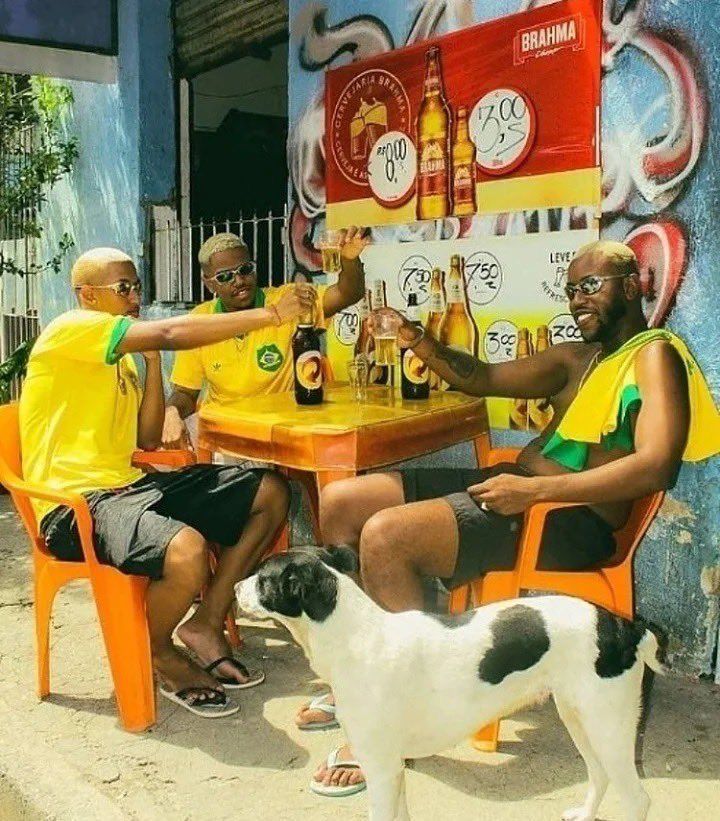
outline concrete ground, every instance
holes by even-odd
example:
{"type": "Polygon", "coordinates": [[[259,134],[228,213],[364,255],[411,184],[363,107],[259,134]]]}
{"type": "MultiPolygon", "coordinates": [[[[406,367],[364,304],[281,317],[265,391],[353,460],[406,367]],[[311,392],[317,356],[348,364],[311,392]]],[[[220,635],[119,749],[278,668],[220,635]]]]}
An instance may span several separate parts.
{"type": "MultiPolygon", "coordinates": [[[[161,699],[158,724],[151,732],[133,736],[119,729],[106,662],[87,586],[74,584],[58,596],[52,633],[52,696],[40,703],[35,696],[29,556],[25,537],[6,497],[0,499],[0,820],[48,818],[77,821],[135,819],[142,821],[220,821],[224,819],[365,819],[366,797],[330,800],[314,796],[306,788],[315,765],[341,738],[340,732],[302,733],[294,727],[292,716],[307,697],[323,689],[284,630],[267,623],[245,624],[246,657],[267,670],[267,684],[241,694],[242,710],[237,716],[216,721],[202,720],[161,699]]],[[[503,723],[501,753],[493,755],[477,753],[466,742],[440,755],[416,762],[407,777],[412,819],[431,821],[439,816],[461,819],[559,819],[563,809],[578,802],[583,793],[584,767],[552,706],[548,704],[519,714],[503,723]]],[[[657,682],[644,750],[645,782],[654,804],[649,818],[664,821],[713,817],[720,799],[720,688],[706,683],[670,677],[657,682]]],[[[611,793],[602,805],[601,819],[621,819],[619,803],[611,793]]]]}

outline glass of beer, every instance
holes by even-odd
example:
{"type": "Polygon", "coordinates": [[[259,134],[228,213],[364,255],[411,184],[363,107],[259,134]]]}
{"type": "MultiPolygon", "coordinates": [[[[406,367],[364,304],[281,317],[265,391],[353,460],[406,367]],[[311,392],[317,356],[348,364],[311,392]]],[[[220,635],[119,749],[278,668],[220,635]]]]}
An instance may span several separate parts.
{"type": "Polygon", "coordinates": [[[375,342],[375,363],[379,366],[394,367],[398,356],[397,333],[402,320],[395,315],[378,312],[373,315],[373,334],[375,342]]]}
{"type": "Polygon", "coordinates": [[[340,244],[341,236],[341,231],[326,229],[320,236],[317,245],[322,255],[322,269],[325,274],[337,274],[341,272],[340,244]]]}

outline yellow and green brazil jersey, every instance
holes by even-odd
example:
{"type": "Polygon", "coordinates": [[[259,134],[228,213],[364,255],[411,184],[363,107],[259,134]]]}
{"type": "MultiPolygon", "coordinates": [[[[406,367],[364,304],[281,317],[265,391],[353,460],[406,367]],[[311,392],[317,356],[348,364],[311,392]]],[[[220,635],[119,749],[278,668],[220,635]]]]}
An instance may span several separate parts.
{"type": "MultiPolygon", "coordinates": [[[[19,407],[23,473],[26,480],[62,491],[84,492],[127,486],[142,476],[142,472],[131,465],[132,455],[137,446],[138,415],[142,394],[138,373],[131,356],[117,356],[116,349],[132,321],[128,317],[87,310],[72,310],[56,318],[41,333],[30,356],[19,407]]],[[[52,502],[36,502],[34,506],[38,521],[55,506],[52,502]]]]}
{"type": "MultiPolygon", "coordinates": [[[[231,339],[193,350],[181,351],[176,354],[171,380],[174,385],[192,390],[206,390],[202,402],[226,407],[237,399],[263,395],[290,390],[293,384],[293,368],[291,342],[296,326],[291,322],[279,326],[271,325],[231,339]]],[[[257,288],[254,308],[274,305],[292,284],[279,287],[257,288]]],[[[211,314],[225,311],[221,299],[215,299],[198,305],[191,314],[211,314]]],[[[322,309],[325,287],[318,287],[317,326],[325,327],[322,309]]]]}

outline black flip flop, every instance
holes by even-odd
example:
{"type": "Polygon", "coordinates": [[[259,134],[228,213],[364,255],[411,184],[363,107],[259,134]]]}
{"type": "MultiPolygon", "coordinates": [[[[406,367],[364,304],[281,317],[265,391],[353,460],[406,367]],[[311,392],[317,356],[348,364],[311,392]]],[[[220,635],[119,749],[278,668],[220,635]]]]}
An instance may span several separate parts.
{"type": "Polygon", "coordinates": [[[212,674],[215,669],[223,663],[227,662],[233,665],[241,675],[248,677],[248,681],[241,683],[235,679],[223,677],[215,676],[216,680],[227,689],[248,689],[259,685],[265,681],[265,675],[261,670],[258,674],[256,678],[250,678],[251,675],[248,669],[242,662],[231,656],[222,656],[203,668],[206,672],[212,674]]]}

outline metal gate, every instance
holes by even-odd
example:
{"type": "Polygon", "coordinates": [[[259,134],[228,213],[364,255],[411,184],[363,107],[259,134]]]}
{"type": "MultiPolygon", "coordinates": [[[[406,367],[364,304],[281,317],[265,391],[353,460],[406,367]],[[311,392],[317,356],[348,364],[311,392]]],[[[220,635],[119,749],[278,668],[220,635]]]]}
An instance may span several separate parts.
{"type": "MultiPolygon", "coordinates": [[[[0,221],[0,362],[4,361],[19,345],[37,336],[39,332],[37,276],[33,274],[23,275],[6,271],[3,263],[10,260],[18,269],[26,271],[34,268],[38,260],[38,240],[34,237],[27,236],[24,228],[26,222],[36,217],[36,203],[28,203],[3,215],[0,221]]],[[[4,152],[0,152],[0,185],[21,173],[37,137],[36,128],[32,125],[19,130],[4,152]]],[[[17,398],[19,391],[19,380],[15,379],[11,386],[11,397],[17,398]]]]}

